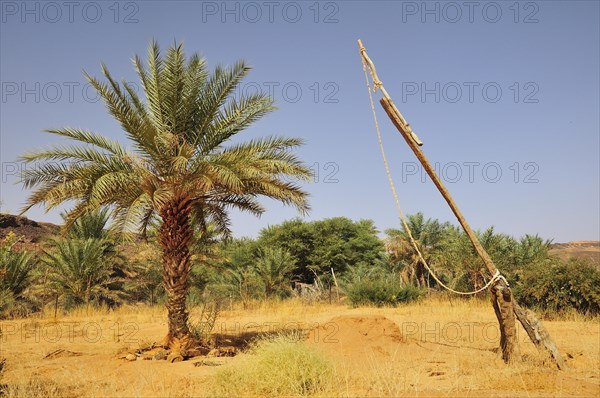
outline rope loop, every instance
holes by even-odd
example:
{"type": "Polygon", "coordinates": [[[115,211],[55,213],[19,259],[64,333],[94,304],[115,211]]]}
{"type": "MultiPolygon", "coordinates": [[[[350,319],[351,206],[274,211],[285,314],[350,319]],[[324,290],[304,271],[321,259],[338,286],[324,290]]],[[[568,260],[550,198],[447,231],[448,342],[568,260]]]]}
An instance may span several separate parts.
{"type": "MultiPolygon", "coordinates": [[[[379,145],[383,160],[388,180],[403,226],[406,231],[410,241],[415,250],[420,261],[438,284],[447,290],[460,295],[473,295],[487,289],[498,280],[503,280],[508,287],[508,281],[501,275],[499,269],[483,287],[471,292],[463,292],[457,291],[445,285],[435,274],[428,264],[420,250],[414,238],[404,215],[390,170],[386,154],[384,148],[375,108],[373,97],[371,93],[371,87],[367,71],[368,69],[373,80],[373,92],[382,87],[382,83],[377,77],[374,71],[374,67],[371,62],[368,68],[364,55],[362,61],[365,78],[376,129],[379,145]]],[[[363,48],[361,48],[361,54],[367,51],[363,48]]],[[[410,126],[407,122],[407,126],[410,130],[410,126]]]]}

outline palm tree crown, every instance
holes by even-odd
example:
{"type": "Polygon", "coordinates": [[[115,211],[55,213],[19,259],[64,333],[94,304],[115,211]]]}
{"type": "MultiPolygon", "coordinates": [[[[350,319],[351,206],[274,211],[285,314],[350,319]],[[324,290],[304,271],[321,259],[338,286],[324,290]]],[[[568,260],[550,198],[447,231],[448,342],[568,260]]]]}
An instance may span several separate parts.
{"type": "Polygon", "coordinates": [[[228,208],[234,208],[260,215],[265,211],[256,198],[263,195],[294,205],[303,213],[308,210],[305,193],[296,185],[281,178],[287,175],[306,180],[311,172],[288,150],[302,144],[301,139],[272,137],[224,147],[225,142],[274,109],[271,97],[261,93],[233,99],[236,88],[251,69],[242,60],[230,68],[218,67],[210,74],[205,60],[195,53],[187,61],[181,44],[169,48],[167,55],[162,59],[157,43],[150,44],[147,65],[137,56],[132,60],[146,96],[145,102],[125,80],[120,84],[112,77],[104,64],[101,69],[108,82],[102,82],[86,73],[86,77],[103,99],[110,113],[120,124],[133,145],[133,149],[126,149],[119,143],[89,131],[74,128],[52,129],[45,131],[84,143],[84,146],[61,146],[25,154],[21,158],[27,162],[62,161],[24,170],[22,180],[27,188],[36,188],[23,211],[37,204],[45,204],[48,211],[68,200],[74,201],[75,205],[68,215],[69,225],[84,213],[105,206],[114,206],[114,225],[123,229],[137,227],[143,232],[152,218],[173,201],[183,202],[202,220],[211,220],[225,231],[229,231],[228,208]]]}

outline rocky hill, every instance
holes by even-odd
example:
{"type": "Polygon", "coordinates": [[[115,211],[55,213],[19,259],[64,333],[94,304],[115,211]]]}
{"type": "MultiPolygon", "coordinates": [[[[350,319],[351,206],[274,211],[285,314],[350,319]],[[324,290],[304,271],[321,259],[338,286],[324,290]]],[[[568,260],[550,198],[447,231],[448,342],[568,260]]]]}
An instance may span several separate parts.
{"type": "Polygon", "coordinates": [[[26,217],[7,214],[0,214],[0,240],[2,240],[12,231],[19,239],[19,246],[30,249],[37,248],[38,245],[43,238],[60,234],[60,226],[51,223],[39,222],[29,219],[26,217]]]}
{"type": "Polygon", "coordinates": [[[577,258],[590,260],[594,262],[595,264],[600,265],[600,241],[573,241],[573,242],[553,244],[550,253],[557,256],[562,259],[577,258]]]}

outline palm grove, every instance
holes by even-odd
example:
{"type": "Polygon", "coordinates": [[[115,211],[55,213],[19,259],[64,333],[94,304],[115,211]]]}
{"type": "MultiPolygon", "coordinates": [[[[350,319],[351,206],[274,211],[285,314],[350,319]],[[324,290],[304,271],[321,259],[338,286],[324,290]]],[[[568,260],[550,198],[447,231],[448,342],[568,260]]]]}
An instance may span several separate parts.
{"type": "MultiPolygon", "coordinates": [[[[311,173],[292,151],[302,143],[301,139],[272,137],[231,144],[229,140],[275,109],[271,98],[262,94],[243,96],[233,95],[250,68],[243,62],[209,71],[205,60],[196,54],[186,59],[181,45],[171,46],[163,57],[156,43],[151,43],[146,64],[137,56],[132,60],[145,94],[142,99],[127,82],[116,82],[103,64],[104,82],[86,74],[86,78],[102,97],[110,114],[119,122],[132,147],[126,147],[97,133],[73,128],[52,129],[47,132],[77,141],[78,145],[57,146],[25,154],[22,158],[38,167],[24,169],[21,182],[33,191],[23,211],[40,204],[49,210],[67,202],[73,206],[64,215],[64,235],[45,242],[40,262],[35,262],[31,254],[19,249],[17,236],[2,240],[0,272],[0,309],[5,316],[18,308],[39,309],[53,298],[64,306],[98,304],[117,305],[128,302],[165,303],[168,311],[168,332],[165,345],[186,347],[193,343],[188,321],[187,301],[229,297],[243,301],[291,295],[292,282],[338,285],[352,304],[392,304],[420,297],[426,289],[438,289],[409,244],[405,230],[388,230],[383,240],[370,220],[353,221],[342,217],[310,222],[295,219],[263,230],[257,239],[228,239],[230,232],[229,213],[233,208],[260,216],[265,210],[258,199],[268,197],[296,207],[302,214],[308,210],[307,195],[296,182],[308,179],[311,173]]],[[[600,311],[600,275],[595,265],[578,261],[562,262],[548,254],[550,243],[532,235],[518,240],[490,229],[478,234],[483,245],[513,284],[522,302],[555,310],[570,308],[596,313],[600,311]]],[[[445,283],[457,289],[469,290],[484,285],[487,277],[466,236],[456,226],[425,218],[421,213],[409,216],[410,227],[425,256],[445,283]]]]}

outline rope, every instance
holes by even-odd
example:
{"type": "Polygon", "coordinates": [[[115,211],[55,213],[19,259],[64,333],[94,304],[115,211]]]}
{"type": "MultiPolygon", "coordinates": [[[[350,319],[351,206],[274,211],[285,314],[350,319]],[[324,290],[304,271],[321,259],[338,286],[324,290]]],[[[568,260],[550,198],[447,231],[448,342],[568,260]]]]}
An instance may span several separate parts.
{"type": "MultiPolygon", "coordinates": [[[[371,87],[367,72],[367,66],[363,57],[361,57],[372,111],[374,119],[379,145],[383,160],[387,177],[396,205],[399,214],[403,225],[406,231],[410,241],[414,248],[417,254],[419,259],[436,282],[445,289],[459,295],[473,295],[487,289],[500,278],[508,285],[508,283],[498,269],[487,284],[481,288],[471,292],[463,292],[457,291],[445,285],[435,274],[426,261],[413,237],[400,203],[399,199],[390,170],[386,154],[384,148],[375,108],[373,97],[371,91],[371,87]]],[[[374,76],[371,68],[368,69],[374,81],[374,88],[373,92],[382,87],[382,83],[374,76]]]]}

